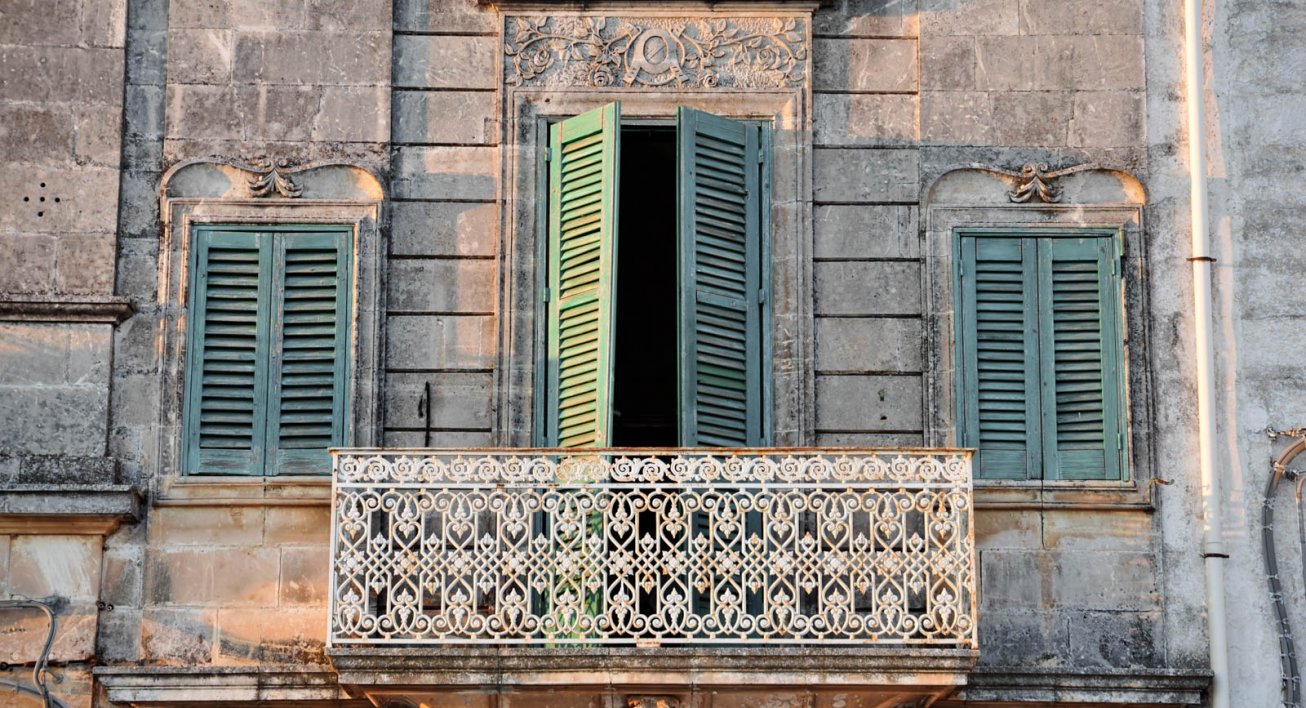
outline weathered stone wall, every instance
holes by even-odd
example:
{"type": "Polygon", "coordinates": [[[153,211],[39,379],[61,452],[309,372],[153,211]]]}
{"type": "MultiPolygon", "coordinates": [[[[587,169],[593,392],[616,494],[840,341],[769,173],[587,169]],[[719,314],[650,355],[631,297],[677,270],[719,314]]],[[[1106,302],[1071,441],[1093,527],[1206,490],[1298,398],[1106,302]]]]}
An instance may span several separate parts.
{"type": "Polygon", "coordinates": [[[391,184],[391,264],[388,282],[387,355],[385,382],[386,446],[422,446],[428,437],[432,446],[483,446],[491,444],[493,386],[498,337],[496,312],[499,306],[496,253],[499,240],[499,83],[497,71],[499,16],[469,0],[438,2],[397,0],[395,10],[395,63],[393,105],[393,178],[391,184]],[[430,420],[420,403],[425,383],[431,383],[430,420]]]}
{"type": "MultiPolygon", "coordinates": [[[[125,4],[122,0],[60,0],[56,2],[13,1],[0,10],[0,208],[0,388],[0,492],[26,490],[36,498],[58,494],[63,485],[102,486],[115,482],[114,463],[106,458],[113,321],[119,316],[113,294],[123,95],[125,4]]],[[[101,577],[101,536],[55,525],[45,535],[6,524],[0,536],[0,599],[27,598],[47,603],[58,615],[59,631],[49,656],[61,666],[54,672],[69,706],[89,707],[101,577]]],[[[4,680],[30,686],[30,664],[37,660],[46,637],[47,619],[37,608],[0,608],[0,663],[4,680]]],[[[7,687],[0,688],[0,703],[29,700],[7,687]]],[[[50,508],[57,508],[63,500],[51,499],[50,508]]]]}
{"type": "Polygon", "coordinates": [[[919,19],[914,2],[849,2],[819,13],[814,21],[813,209],[814,229],[815,441],[819,445],[923,445],[922,279],[919,226],[921,183],[919,171],[919,19]]]}
{"type": "Polygon", "coordinates": [[[132,298],[139,312],[119,328],[115,339],[114,398],[110,445],[126,477],[150,492],[153,501],[147,519],[108,538],[101,598],[114,607],[103,615],[97,654],[102,662],[194,667],[199,675],[214,667],[303,666],[323,663],[329,503],[324,479],[285,484],[272,491],[260,482],[169,488],[177,472],[166,462],[170,432],[160,411],[176,409],[173,361],[166,355],[169,320],[185,303],[170,299],[171,269],[158,195],[165,171],[185,161],[212,156],[249,160],[264,154],[296,163],[340,159],[383,175],[389,167],[392,12],[388,1],[330,2],[209,2],[133,0],[129,3],[123,196],[118,216],[121,235],[117,291],[132,298]]]}
{"type": "Polygon", "coordinates": [[[6,6],[0,30],[0,189],[5,195],[0,215],[0,299],[29,301],[44,314],[23,313],[19,321],[0,324],[0,383],[0,428],[8,432],[0,442],[0,463],[16,470],[24,465],[12,456],[39,455],[103,456],[105,450],[110,327],[61,321],[36,303],[73,299],[93,300],[112,293],[119,176],[124,50],[124,3],[119,0],[67,0],[51,3],[18,0],[6,6]]]}
{"type": "MultiPolygon", "coordinates": [[[[387,178],[383,401],[385,446],[480,446],[494,443],[501,320],[499,273],[503,154],[501,118],[499,15],[474,0],[64,1],[6,5],[0,28],[0,97],[7,207],[0,211],[0,292],[54,298],[127,295],[139,312],[125,323],[0,322],[0,485],[113,479],[114,470],[155,497],[146,520],[109,536],[101,558],[99,536],[0,536],[0,593],[59,598],[64,628],[55,658],[116,664],[242,667],[323,664],[329,519],[322,482],[172,485],[159,429],[167,372],[162,344],[168,308],[158,191],[164,171],[182,161],[211,155],[354,161],[387,178]],[[418,402],[428,382],[432,393],[430,420],[418,402]]],[[[991,666],[1106,668],[1201,667],[1205,658],[1196,468],[1185,144],[1178,4],[1132,0],[837,0],[815,13],[812,140],[814,445],[924,445],[929,439],[926,252],[922,245],[931,187],[943,173],[977,163],[1011,169],[1033,160],[1060,166],[1092,161],[1133,174],[1145,184],[1146,295],[1126,316],[1144,319],[1147,367],[1129,374],[1135,392],[1152,390],[1145,445],[1133,451],[1159,481],[1154,509],[983,508],[976,515],[981,571],[981,662],[991,666]]],[[[1305,203],[1281,178],[1298,170],[1303,94],[1292,69],[1306,62],[1306,15],[1282,4],[1216,0],[1209,79],[1223,447],[1227,450],[1235,688],[1250,706],[1277,700],[1277,664],[1254,524],[1273,446],[1261,430],[1305,425],[1298,286],[1306,260],[1292,238],[1305,203]]],[[[4,661],[22,661],[39,616],[23,614],[17,641],[0,644],[4,661]]],[[[77,705],[90,705],[89,676],[78,665],[58,691],[77,705]]],[[[1301,588],[1293,594],[1294,617],[1306,617],[1301,588]]]]}
{"type": "MultiPolygon", "coordinates": [[[[1306,332],[1302,294],[1306,268],[1302,229],[1306,198],[1290,176],[1300,172],[1306,141],[1306,89],[1297,78],[1306,62],[1306,9],[1297,3],[1259,3],[1242,0],[1222,0],[1211,7],[1206,34],[1210,45],[1206,72],[1212,254],[1215,258],[1215,292],[1218,407],[1227,532],[1231,675],[1236,677],[1233,688],[1247,705],[1271,705],[1279,701],[1278,645],[1262,565],[1260,507],[1272,460],[1289,448],[1292,439],[1270,440],[1264,430],[1306,427],[1306,332]]],[[[1289,481],[1276,493],[1277,547],[1285,595],[1298,648],[1306,638],[1306,596],[1295,529],[1297,514],[1289,481]]],[[[1288,465],[1296,469],[1306,468],[1306,458],[1298,457],[1288,465]]]]}

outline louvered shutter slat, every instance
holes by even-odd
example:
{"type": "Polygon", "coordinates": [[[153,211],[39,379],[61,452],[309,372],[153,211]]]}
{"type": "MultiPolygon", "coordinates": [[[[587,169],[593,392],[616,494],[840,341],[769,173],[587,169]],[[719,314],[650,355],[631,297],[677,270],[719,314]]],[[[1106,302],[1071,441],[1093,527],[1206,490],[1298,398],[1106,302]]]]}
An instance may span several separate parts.
{"type": "Polygon", "coordinates": [[[1048,479],[1121,479],[1119,394],[1120,367],[1117,289],[1111,266],[1115,246],[1109,237],[1045,239],[1040,246],[1041,327],[1044,331],[1043,375],[1044,380],[1044,463],[1048,479]]]}
{"type": "Polygon", "coordinates": [[[1036,260],[1033,242],[1027,239],[966,237],[962,239],[963,296],[962,335],[969,345],[963,355],[964,379],[972,384],[965,403],[964,443],[978,448],[977,461],[978,477],[990,479],[1030,479],[1039,475],[1038,346],[1036,328],[1036,260]]]}
{"type": "Polygon", "coordinates": [[[194,272],[193,307],[186,417],[187,471],[193,473],[224,474],[261,474],[262,432],[266,410],[261,394],[266,384],[267,311],[268,287],[263,275],[270,255],[264,235],[241,231],[224,231],[201,227],[196,231],[194,272]]]}
{"type": "Polygon", "coordinates": [[[749,446],[762,444],[760,255],[761,241],[759,138],[757,127],[682,107],[678,112],[680,237],[680,334],[681,444],[692,446],[749,446]]]}
{"type": "Polygon", "coordinates": [[[547,285],[552,295],[548,304],[547,349],[548,353],[547,436],[551,444],[560,447],[602,447],[610,444],[615,263],[620,116],[619,105],[614,103],[553,125],[550,130],[549,261],[547,285]]]}
{"type": "Polygon", "coordinates": [[[277,474],[314,474],[329,469],[328,448],[343,441],[345,366],[348,281],[348,231],[291,231],[278,234],[276,259],[280,285],[273,314],[274,346],[272,385],[269,395],[270,415],[267,434],[270,442],[269,467],[277,474]]]}

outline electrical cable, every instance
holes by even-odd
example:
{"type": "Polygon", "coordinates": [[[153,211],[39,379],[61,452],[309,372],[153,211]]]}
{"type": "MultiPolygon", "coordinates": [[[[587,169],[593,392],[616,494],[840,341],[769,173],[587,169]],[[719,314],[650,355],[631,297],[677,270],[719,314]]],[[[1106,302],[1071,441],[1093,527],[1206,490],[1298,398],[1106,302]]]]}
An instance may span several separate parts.
{"type": "Polygon", "coordinates": [[[46,682],[46,670],[48,659],[56,634],[57,620],[52,607],[44,602],[28,599],[0,600],[0,609],[34,608],[40,610],[46,614],[48,621],[47,635],[39,656],[33,666],[32,679],[36,689],[6,680],[4,684],[10,684],[22,691],[40,697],[45,708],[64,708],[64,704],[51,697],[46,682]]]}
{"type": "Polygon", "coordinates": [[[1274,609],[1280,656],[1282,704],[1284,708],[1302,708],[1302,680],[1278,566],[1274,527],[1273,496],[1283,478],[1296,480],[1296,494],[1297,522],[1303,565],[1303,587],[1306,588],[1306,517],[1302,505],[1304,474],[1287,468],[1287,462],[1306,449],[1306,431],[1299,429],[1280,431],[1269,429],[1267,433],[1272,440],[1282,436],[1298,437],[1297,441],[1274,462],[1263,500],[1261,528],[1264,567],[1271,601],[1274,609]]]}

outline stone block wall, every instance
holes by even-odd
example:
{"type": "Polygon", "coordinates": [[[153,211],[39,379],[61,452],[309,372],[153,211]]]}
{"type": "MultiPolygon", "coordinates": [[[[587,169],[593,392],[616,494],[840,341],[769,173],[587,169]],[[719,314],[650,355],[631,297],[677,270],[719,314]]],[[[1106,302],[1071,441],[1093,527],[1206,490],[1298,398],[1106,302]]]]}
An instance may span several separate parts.
{"type": "Polygon", "coordinates": [[[23,293],[104,294],[112,292],[121,121],[125,0],[61,0],[53,3],[19,0],[7,4],[4,23],[0,23],[0,140],[4,143],[0,188],[5,196],[0,216],[0,292],[23,293]]]}
{"type": "MultiPolygon", "coordinates": [[[[20,458],[55,455],[88,458],[104,456],[107,422],[110,327],[84,321],[74,323],[56,312],[61,301],[98,302],[113,293],[123,87],[125,0],[63,0],[52,3],[18,0],[6,6],[0,28],[0,193],[4,194],[0,217],[0,300],[6,313],[0,331],[0,428],[8,432],[0,442],[0,462],[18,471],[36,464],[57,477],[78,479],[75,469],[54,470],[49,464],[20,458]]],[[[87,481],[112,481],[92,475],[87,481]]]]}
{"type": "MultiPolygon", "coordinates": [[[[175,507],[156,509],[151,516],[146,557],[137,661],[174,666],[252,666],[275,664],[305,665],[324,662],[329,513],[325,507],[271,507],[201,508],[175,507]]],[[[124,644],[106,643],[106,651],[136,644],[132,636],[114,636],[124,644]]]]}
{"type": "Polygon", "coordinates": [[[922,445],[923,437],[921,253],[919,243],[919,21],[915,0],[908,2],[841,2],[814,17],[813,136],[813,257],[816,396],[814,445],[922,445]]]}
{"type": "Polygon", "coordinates": [[[493,383],[499,334],[496,315],[499,307],[497,249],[499,225],[499,100],[496,56],[499,50],[498,15],[467,0],[434,3],[423,0],[398,0],[395,5],[394,85],[392,111],[391,251],[387,293],[385,399],[385,445],[402,447],[421,446],[429,439],[432,446],[486,446],[491,444],[493,383]],[[428,382],[431,392],[429,421],[421,398],[428,382]]]}
{"type": "MultiPolygon", "coordinates": [[[[166,169],[206,155],[347,160],[374,170],[387,182],[383,402],[385,446],[479,446],[493,444],[502,311],[499,254],[503,196],[498,14],[475,0],[213,0],[11,0],[0,15],[0,130],[6,207],[0,210],[0,301],[130,298],[138,313],[125,322],[0,321],[0,485],[125,480],[153,493],[175,471],[162,467],[158,431],[165,367],[161,349],[167,310],[158,191],[166,169]]],[[[1186,200],[1177,11],[1168,4],[1129,0],[834,0],[815,14],[811,165],[814,384],[812,445],[924,445],[927,441],[926,258],[922,243],[932,184],[942,173],[971,165],[1096,162],[1130,172],[1147,185],[1146,240],[1150,302],[1136,312],[1151,333],[1148,380],[1155,388],[1155,476],[1165,480],[1153,509],[983,508],[976,515],[981,568],[981,661],[986,664],[1093,669],[1201,666],[1204,650],[1195,499],[1186,200]]],[[[287,490],[258,481],[258,495],[216,487],[152,507],[146,520],[110,536],[101,557],[97,536],[0,535],[0,595],[58,596],[66,624],[55,654],[64,661],[244,667],[322,663],[329,522],[321,485],[287,490]],[[115,606],[96,615],[95,599],[115,606]]],[[[1257,497],[1275,447],[1262,430],[1305,425],[1298,288],[1305,263],[1293,239],[1303,204],[1284,177],[1297,170],[1304,97],[1292,68],[1306,64],[1299,40],[1306,16],[1282,4],[1216,1],[1210,105],[1223,421],[1230,485],[1231,596],[1258,598],[1257,497]]],[[[1234,606],[1238,671],[1258,682],[1248,705],[1274,702],[1273,643],[1265,599],[1234,606]]],[[[0,661],[19,661],[38,622],[24,614],[0,661]]],[[[89,673],[69,667],[62,693],[90,706],[89,673]]]]}

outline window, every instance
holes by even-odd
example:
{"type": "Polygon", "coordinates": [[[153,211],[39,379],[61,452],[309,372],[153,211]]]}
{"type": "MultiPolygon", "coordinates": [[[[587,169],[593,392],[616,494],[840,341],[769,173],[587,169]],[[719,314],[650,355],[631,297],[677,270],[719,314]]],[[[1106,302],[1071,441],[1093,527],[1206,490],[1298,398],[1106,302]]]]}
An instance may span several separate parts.
{"type": "Polygon", "coordinates": [[[769,127],[679,107],[675,126],[622,124],[619,104],[614,103],[551,125],[548,156],[548,229],[544,298],[544,442],[561,447],[604,447],[614,445],[763,445],[767,439],[765,409],[766,253],[769,127]]]}
{"type": "Polygon", "coordinates": [[[960,231],[957,246],[958,282],[957,331],[959,380],[958,412],[962,445],[978,448],[976,477],[1003,480],[1123,480],[1127,478],[1121,304],[1120,237],[1117,231],[1076,230],[960,231]]]}
{"type": "Polygon", "coordinates": [[[193,228],[187,369],[183,419],[185,472],[191,474],[230,474],[263,475],[325,473],[330,469],[327,448],[344,441],[349,307],[352,228],[325,226],[237,226],[203,225],[193,228]]]}

